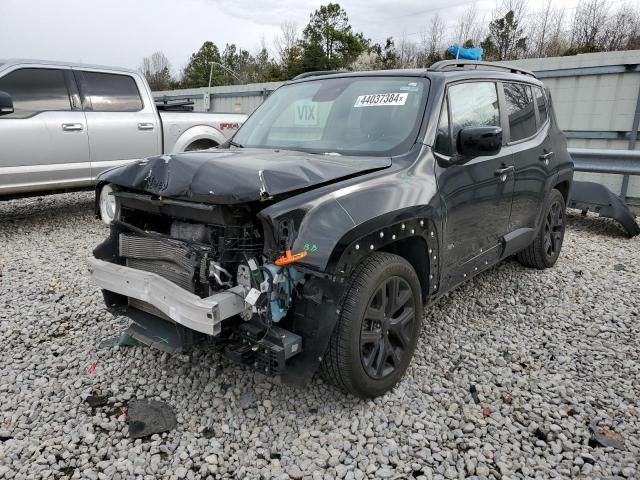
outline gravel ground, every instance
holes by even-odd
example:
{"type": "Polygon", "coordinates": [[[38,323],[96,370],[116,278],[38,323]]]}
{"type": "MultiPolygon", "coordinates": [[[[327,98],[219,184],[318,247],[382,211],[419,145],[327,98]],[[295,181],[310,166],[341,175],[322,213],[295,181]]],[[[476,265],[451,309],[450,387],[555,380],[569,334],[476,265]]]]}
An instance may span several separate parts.
{"type": "Polygon", "coordinates": [[[525,477],[638,478],[640,450],[640,322],[640,238],[626,239],[614,222],[571,214],[564,249],[556,268],[546,271],[529,270],[510,260],[471,281],[426,310],[426,318],[415,359],[400,386],[382,398],[366,402],[344,395],[316,379],[304,389],[294,389],[229,363],[214,352],[197,351],[189,358],[172,357],[144,347],[97,348],[100,341],[119,335],[129,322],[104,311],[100,294],[86,279],[84,260],[107,231],[91,214],[92,195],[84,192],[0,203],[0,443],[0,478],[252,478],[521,478],[525,477]],[[131,440],[119,407],[135,398],[162,399],[174,406],[179,422],[175,430],[143,440],[131,440]],[[594,420],[625,438],[624,450],[589,445],[588,424],[594,420]],[[92,391],[110,395],[110,405],[92,410],[82,399],[92,391]],[[469,385],[476,385],[479,404],[474,402],[469,385]],[[95,372],[86,370],[95,361],[95,372]]]}

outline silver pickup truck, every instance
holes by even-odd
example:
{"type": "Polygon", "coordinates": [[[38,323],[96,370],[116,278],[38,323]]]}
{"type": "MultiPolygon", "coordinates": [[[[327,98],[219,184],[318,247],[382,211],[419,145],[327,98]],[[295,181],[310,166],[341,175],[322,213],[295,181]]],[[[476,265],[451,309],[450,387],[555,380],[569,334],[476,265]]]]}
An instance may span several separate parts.
{"type": "Polygon", "coordinates": [[[77,189],[93,185],[98,174],[107,169],[137,159],[165,153],[211,148],[226,141],[247,118],[241,114],[216,114],[169,111],[159,111],[144,76],[132,70],[67,63],[26,60],[0,60],[0,199],[38,192],[77,189]]]}

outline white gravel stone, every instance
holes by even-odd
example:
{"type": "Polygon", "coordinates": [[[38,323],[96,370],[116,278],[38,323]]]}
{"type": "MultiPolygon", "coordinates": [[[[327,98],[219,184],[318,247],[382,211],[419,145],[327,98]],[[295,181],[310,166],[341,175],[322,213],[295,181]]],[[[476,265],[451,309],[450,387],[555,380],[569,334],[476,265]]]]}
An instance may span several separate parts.
{"type": "Polygon", "coordinates": [[[637,477],[640,455],[638,381],[640,377],[640,238],[626,239],[615,222],[570,212],[564,248],[556,267],[545,271],[529,270],[510,260],[475,278],[427,308],[415,358],[399,386],[380,399],[365,401],[349,397],[315,378],[305,388],[293,388],[228,362],[217,353],[199,347],[184,360],[144,347],[97,348],[100,341],[121,334],[130,321],[106,312],[100,292],[86,278],[85,257],[108,235],[108,229],[92,216],[92,193],[75,193],[0,202],[0,366],[0,478],[185,478],[190,479],[253,478],[428,478],[555,476],[607,478],[637,477]],[[131,399],[165,398],[177,411],[178,428],[142,441],[129,439],[125,420],[117,408],[131,399]],[[588,423],[594,419],[626,438],[624,451],[589,446],[588,423]],[[91,392],[108,396],[108,406],[91,409],[83,400],[91,392]],[[468,390],[474,384],[482,403],[476,406],[468,390]],[[489,407],[491,415],[484,418],[481,407],[489,407]],[[94,361],[97,368],[90,374],[87,369],[94,361]]]}

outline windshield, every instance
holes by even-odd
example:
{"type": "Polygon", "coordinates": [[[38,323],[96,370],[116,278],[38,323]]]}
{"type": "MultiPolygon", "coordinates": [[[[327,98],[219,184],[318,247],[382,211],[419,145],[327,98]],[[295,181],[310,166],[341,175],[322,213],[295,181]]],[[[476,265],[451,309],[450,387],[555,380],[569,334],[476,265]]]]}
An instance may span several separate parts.
{"type": "Polygon", "coordinates": [[[234,144],[249,147],[288,149],[328,154],[389,156],[407,152],[416,140],[428,91],[428,82],[427,78],[403,77],[371,77],[348,77],[329,79],[320,79],[281,87],[246,121],[233,139],[234,144]]]}

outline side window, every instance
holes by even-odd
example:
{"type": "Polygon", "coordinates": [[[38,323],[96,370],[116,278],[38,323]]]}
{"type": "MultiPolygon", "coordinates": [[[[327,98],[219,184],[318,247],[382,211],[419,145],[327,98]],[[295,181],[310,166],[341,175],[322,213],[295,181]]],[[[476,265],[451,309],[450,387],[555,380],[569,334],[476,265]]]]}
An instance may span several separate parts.
{"type": "Polygon", "coordinates": [[[14,113],[1,118],[25,118],[44,111],[71,111],[71,105],[63,71],[58,69],[30,68],[24,68],[9,73],[0,79],[0,90],[9,94],[12,98],[14,106],[14,113]]]}
{"type": "Polygon", "coordinates": [[[534,90],[536,98],[536,102],[539,113],[539,126],[544,125],[548,118],[547,108],[546,103],[546,96],[543,89],[539,87],[535,87],[534,90]]]}
{"type": "Polygon", "coordinates": [[[449,122],[448,103],[445,97],[442,107],[438,124],[436,136],[434,144],[434,151],[447,155],[452,155],[451,135],[449,122]]]}
{"type": "Polygon", "coordinates": [[[530,137],[536,133],[536,123],[533,99],[530,85],[515,83],[503,83],[510,133],[510,141],[518,141],[530,137]]]}
{"type": "Polygon", "coordinates": [[[83,79],[81,83],[84,96],[90,99],[91,110],[95,112],[135,112],[143,109],[143,103],[135,81],[133,77],[126,75],[83,71],[82,74],[83,79]]]}
{"type": "Polygon", "coordinates": [[[472,82],[470,83],[457,84],[449,87],[448,99],[450,104],[451,126],[453,133],[454,144],[460,129],[468,127],[495,126],[500,126],[500,119],[496,84],[492,82],[472,82]]]}

